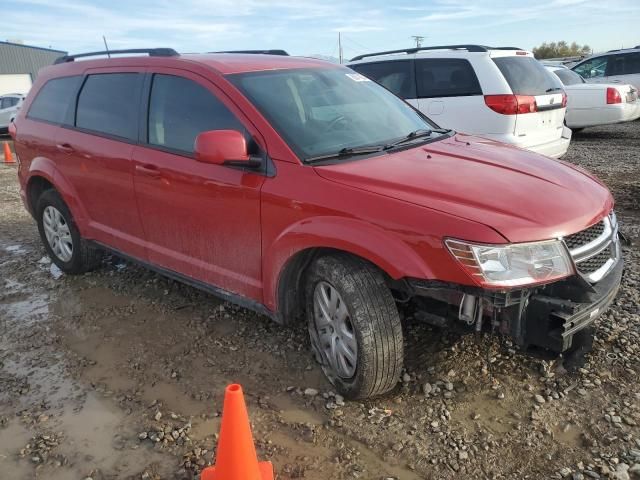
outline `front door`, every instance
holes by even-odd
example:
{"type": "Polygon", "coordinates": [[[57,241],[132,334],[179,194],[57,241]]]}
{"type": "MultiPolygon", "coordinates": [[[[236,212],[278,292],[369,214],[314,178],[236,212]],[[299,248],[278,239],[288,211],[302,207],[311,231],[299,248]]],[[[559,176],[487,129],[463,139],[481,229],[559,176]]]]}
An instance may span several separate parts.
{"type": "Polygon", "coordinates": [[[197,280],[262,302],[261,263],[260,191],[264,179],[264,175],[225,166],[202,163],[195,160],[193,152],[195,138],[200,132],[222,129],[232,129],[244,132],[249,140],[258,134],[228,99],[207,79],[183,70],[159,69],[154,72],[151,78],[145,138],[133,152],[135,186],[138,204],[145,234],[149,261],[154,264],[197,280]]]}

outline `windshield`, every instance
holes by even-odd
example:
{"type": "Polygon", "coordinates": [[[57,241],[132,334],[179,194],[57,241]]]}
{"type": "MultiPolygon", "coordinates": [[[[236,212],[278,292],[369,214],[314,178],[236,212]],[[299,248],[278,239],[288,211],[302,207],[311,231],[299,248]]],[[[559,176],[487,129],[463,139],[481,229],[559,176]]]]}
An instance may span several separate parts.
{"type": "Polygon", "coordinates": [[[331,67],[330,68],[296,69],[252,72],[232,75],[228,77],[252,102],[272,124],[299,157],[303,160],[326,155],[336,154],[342,150],[372,145],[385,145],[418,130],[437,128],[397,97],[371,80],[347,68],[331,67]]]}
{"type": "Polygon", "coordinates": [[[507,56],[495,58],[493,60],[501,71],[515,95],[524,95],[535,96],[548,94],[560,91],[562,90],[562,85],[558,78],[552,74],[539,62],[531,57],[525,57],[507,56]]]}
{"type": "Polygon", "coordinates": [[[586,83],[582,77],[576,73],[568,69],[557,69],[553,71],[560,79],[565,86],[586,83]]]}

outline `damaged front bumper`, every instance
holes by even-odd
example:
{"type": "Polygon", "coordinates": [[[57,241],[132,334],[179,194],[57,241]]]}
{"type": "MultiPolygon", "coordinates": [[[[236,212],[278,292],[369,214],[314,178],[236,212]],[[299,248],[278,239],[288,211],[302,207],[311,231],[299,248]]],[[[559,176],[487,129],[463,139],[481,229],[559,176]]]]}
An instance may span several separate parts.
{"type": "Polygon", "coordinates": [[[624,266],[616,231],[615,240],[611,245],[611,257],[615,260],[597,282],[589,281],[590,277],[579,273],[566,279],[540,287],[499,292],[464,286],[417,280],[408,281],[416,317],[440,326],[455,320],[464,323],[478,331],[488,328],[511,337],[521,346],[537,346],[557,352],[562,352],[571,349],[575,335],[592,324],[598,317],[604,313],[615,298],[620,286],[624,266]]]}

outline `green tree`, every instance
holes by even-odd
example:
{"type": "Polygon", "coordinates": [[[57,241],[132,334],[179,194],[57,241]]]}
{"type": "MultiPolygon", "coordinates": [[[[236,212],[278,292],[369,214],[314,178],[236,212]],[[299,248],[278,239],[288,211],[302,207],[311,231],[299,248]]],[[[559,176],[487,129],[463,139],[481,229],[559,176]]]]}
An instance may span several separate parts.
{"type": "Polygon", "coordinates": [[[569,44],[565,41],[561,41],[557,42],[543,42],[540,46],[533,49],[534,58],[541,59],[567,57],[586,55],[591,52],[591,48],[587,45],[579,45],[575,42],[569,44]]]}

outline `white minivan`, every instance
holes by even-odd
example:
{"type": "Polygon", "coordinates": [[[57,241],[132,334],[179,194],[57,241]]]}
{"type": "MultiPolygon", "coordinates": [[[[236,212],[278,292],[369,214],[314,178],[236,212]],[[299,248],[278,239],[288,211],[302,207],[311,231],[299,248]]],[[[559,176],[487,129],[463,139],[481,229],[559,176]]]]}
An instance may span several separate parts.
{"type": "Polygon", "coordinates": [[[489,138],[557,158],[566,153],[571,139],[571,130],[564,126],[566,97],[560,80],[541,65],[530,52],[515,48],[494,48],[477,45],[444,46],[413,48],[361,55],[352,59],[347,66],[382,85],[414,106],[442,127],[489,138]]]}

